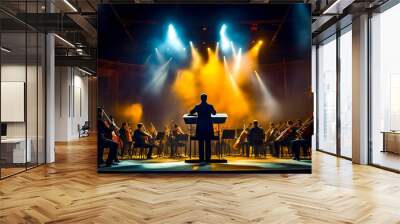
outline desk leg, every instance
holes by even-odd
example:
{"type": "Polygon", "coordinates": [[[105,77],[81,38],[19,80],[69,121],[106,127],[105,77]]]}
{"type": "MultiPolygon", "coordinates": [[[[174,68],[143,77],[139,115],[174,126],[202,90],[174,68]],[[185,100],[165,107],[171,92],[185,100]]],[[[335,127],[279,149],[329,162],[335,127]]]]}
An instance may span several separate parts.
{"type": "Polygon", "coordinates": [[[189,124],[189,157],[191,160],[192,154],[192,131],[191,133],[192,126],[193,125],[189,124]]]}
{"type": "Polygon", "coordinates": [[[382,133],[383,135],[383,148],[381,152],[386,152],[386,148],[387,138],[386,133],[382,133]]]}

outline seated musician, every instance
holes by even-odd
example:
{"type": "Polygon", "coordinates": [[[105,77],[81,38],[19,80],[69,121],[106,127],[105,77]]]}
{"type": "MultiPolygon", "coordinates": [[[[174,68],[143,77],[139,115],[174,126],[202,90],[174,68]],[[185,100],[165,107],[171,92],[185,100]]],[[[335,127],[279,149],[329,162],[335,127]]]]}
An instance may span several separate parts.
{"type": "Polygon", "coordinates": [[[279,155],[279,154],[281,147],[286,146],[290,149],[289,150],[291,149],[290,145],[292,140],[295,140],[296,136],[296,132],[298,128],[295,126],[294,125],[293,121],[289,120],[286,123],[286,127],[280,134],[274,142],[274,155],[279,155]]]}
{"type": "MultiPolygon", "coordinates": [[[[117,152],[114,161],[114,163],[119,163],[118,151],[122,148],[120,144],[119,132],[117,136],[116,133],[114,129],[112,127],[111,132],[106,133],[108,134],[106,135],[111,137],[108,137],[113,140],[113,141],[117,143],[117,152]]],[[[111,126],[113,127],[117,127],[116,124],[114,117],[110,114],[109,117],[111,122],[111,126]]]]}
{"type": "Polygon", "coordinates": [[[296,160],[300,160],[300,148],[304,149],[303,150],[303,154],[305,155],[307,151],[311,146],[312,141],[313,129],[313,121],[312,119],[308,121],[310,122],[305,123],[297,132],[297,139],[292,141],[291,144],[292,151],[294,155],[293,159],[296,160]]]}
{"type": "Polygon", "coordinates": [[[131,146],[132,142],[132,139],[130,131],[131,131],[129,127],[127,122],[123,122],[122,125],[122,126],[119,131],[119,135],[123,143],[123,146],[121,150],[121,155],[123,158],[125,150],[129,150],[131,146]]]}
{"type": "Polygon", "coordinates": [[[172,135],[175,136],[184,134],[184,132],[178,124],[175,124],[173,129],[172,131],[172,135]]]}
{"type": "MultiPolygon", "coordinates": [[[[161,147],[159,147],[163,149],[170,146],[171,146],[170,148],[172,148],[172,138],[171,136],[172,136],[170,127],[167,125],[165,125],[164,128],[164,134],[165,132],[163,139],[161,139],[161,147]]],[[[164,151],[163,153],[165,153],[164,151]]],[[[172,153],[171,154],[172,156],[172,153]]]]}
{"type": "Polygon", "coordinates": [[[274,152],[274,142],[278,136],[279,134],[277,126],[273,121],[272,123],[271,121],[270,126],[266,132],[266,134],[265,141],[268,147],[271,151],[272,155],[274,152]]]}
{"type": "Polygon", "coordinates": [[[143,124],[142,123],[138,123],[137,125],[137,129],[134,132],[133,137],[134,143],[134,147],[141,148],[148,148],[149,150],[147,154],[147,159],[151,159],[152,157],[152,153],[154,145],[153,144],[149,144],[147,139],[148,139],[152,138],[151,134],[150,134],[147,132],[146,131],[143,124]]]}
{"type": "Polygon", "coordinates": [[[249,144],[253,147],[253,152],[254,150],[255,157],[259,157],[264,141],[265,135],[264,129],[260,127],[257,120],[254,120],[253,122],[253,126],[249,131],[248,136],[248,140],[249,144]]]}
{"type": "Polygon", "coordinates": [[[172,142],[171,143],[171,156],[176,156],[177,154],[177,150],[179,143],[178,139],[177,141],[177,136],[180,135],[184,134],[183,130],[181,128],[178,124],[175,124],[172,131],[171,132],[171,138],[172,142]]]}
{"type": "Polygon", "coordinates": [[[295,128],[299,129],[302,125],[303,123],[301,119],[297,119],[294,125],[295,128]]]}
{"type": "Polygon", "coordinates": [[[102,108],[98,108],[97,110],[98,114],[97,128],[98,134],[98,166],[100,166],[105,163],[104,162],[103,157],[104,152],[104,148],[110,148],[106,162],[106,166],[109,167],[112,165],[117,165],[114,162],[117,156],[117,150],[118,144],[111,140],[108,133],[112,133],[113,130],[109,123],[106,122],[104,117],[104,113],[102,108]]]}

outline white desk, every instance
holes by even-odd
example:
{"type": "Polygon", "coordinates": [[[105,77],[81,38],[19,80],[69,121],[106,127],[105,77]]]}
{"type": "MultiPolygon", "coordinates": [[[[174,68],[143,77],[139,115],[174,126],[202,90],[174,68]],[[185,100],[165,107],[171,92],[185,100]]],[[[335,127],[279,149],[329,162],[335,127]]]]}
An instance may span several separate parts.
{"type": "Polygon", "coordinates": [[[1,156],[7,160],[9,160],[5,162],[20,163],[31,162],[31,143],[32,143],[30,138],[29,137],[25,143],[25,138],[7,138],[5,139],[1,139],[1,156]],[[25,152],[25,148],[26,142],[28,143],[25,152]],[[12,162],[11,159],[11,152],[12,154],[12,162]]]}

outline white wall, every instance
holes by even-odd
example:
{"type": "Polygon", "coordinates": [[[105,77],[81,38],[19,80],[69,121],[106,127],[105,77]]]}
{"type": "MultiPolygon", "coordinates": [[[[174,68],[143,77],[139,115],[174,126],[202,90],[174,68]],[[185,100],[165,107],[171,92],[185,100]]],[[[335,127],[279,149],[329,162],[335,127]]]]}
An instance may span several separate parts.
{"type": "MultiPolygon", "coordinates": [[[[37,67],[29,64],[26,68],[25,64],[17,63],[6,63],[1,66],[1,81],[13,81],[24,82],[26,85],[26,107],[22,108],[22,112],[27,114],[27,120],[23,122],[6,122],[7,126],[7,138],[25,138],[25,134],[29,140],[30,147],[32,152],[32,162],[36,162],[37,158],[39,163],[44,163],[44,153],[45,149],[44,136],[44,127],[45,123],[44,118],[44,88],[43,90],[44,83],[42,70],[41,66],[37,67]]],[[[1,108],[1,110],[7,110],[10,108],[1,108]]]]}
{"type": "MultiPolygon", "coordinates": [[[[25,64],[23,65],[15,64],[1,65],[1,81],[18,81],[25,82],[26,69],[25,64]]],[[[25,137],[25,124],[26,123],[22,122],[13,123],[7,123],[7,137],[25,137]]],[[[6,110],[6,108],[1,108],[1,110],[6,110]]],[[[33,94],[31,94],[27,93],[28,96],[33,94]]],[[[30,70],[29,67],[28,70],[30,70]]],[[[36,97],[36,92],[35,95],[36,97]]]]}
{"type": "Polygon", "coordinates": [[[85,121],[88,121],[88,78],[76,68],[70,67],[56,67],[55,100],[55,141],[67,141],[79,138],[78,128],[78,124],[83,125],[85,121]]]}

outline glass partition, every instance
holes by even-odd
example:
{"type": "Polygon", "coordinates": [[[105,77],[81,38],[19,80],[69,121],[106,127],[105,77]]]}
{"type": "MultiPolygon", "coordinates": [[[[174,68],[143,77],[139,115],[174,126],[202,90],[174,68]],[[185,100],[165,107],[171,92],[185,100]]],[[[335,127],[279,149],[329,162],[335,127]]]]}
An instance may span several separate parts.
{"type": "Polygon", "coordinates": [[[318,149],[327,152],[336,154],[336,118],[336,79],[337,75],[336,70],[336,36],[333,36],[319,45],[317,55],[318,53],[318,101],[317,105],[318,111],[318,149]]]}
{"type": "Polygon", "coordinates": [[[349,158],[353,157],[352,156],[352,36],[351,25],[342,31],[340,38],[340,78],[340,155],[349,158]]]}
{"type": "MultiPolygon", "coordinates": [[[[1,73],[0,77],[1,103],[0,107],[1,113],[1,130],[0,159],[0,178],[4,178],[36,166],[45,163],[45,60],[46,56],[45,49],[45,35],[34,28],[5,14],[0,12],[0,38],[1,54],[0,61],[1,73]]],[[[22,12],[35,13],[43,12],[43,1],[19,1],[18,7],[22,12]]],[[[1,2],[0,6],[4,6],[6,2],[1,2]]]]}
{"type": "Polygon", "coordinates": [[[38,155],[37,150],[38,146],[37,131],[37,120],[38,122],[37,115],[37,97],[38,69],[37,65],[38,59],[37,53],[38,53],[37,45],[38,37],[36,32],[28,32],[27,35],[27,83],[27,92],[26,96],[27,112],[27,142],[28,144],[27,149],[31,151],[30,156],[30,160],[27,164],[27,168],[33,167],[37,165],[37,157],[38,155]]]}
{"type": "Polygon", "coordinates": [[[400,3],[384,12],[373,16],[371,20],[372,37],[371,56],[372,61],[371,65],[372,69],[371,76],[371,105],[370,118],[372,123],[371,128],[372,152],[371,156],[373,164],[397,170],[400,170],[400,103],[399,99],[400,93],[400,65],[399,61],[400,43],[400,31],[397,27],[400,20],[400,3]]]}
{"type": "Polygon", "coordinates": [[[38,152],[37,159],[38,165],[45,163],[46,154],[45,147],[45,98],[46,100],[45,92],[46,94],[45,87],[46,89],[45,80],[46,82],[45,75],[45,69],[46,61],[45,63],[46,58],[45,45],[46,43],[45,34],[41,33],[38,33],[38,56],[37,73],[38,71],[37,78],[37,132],[38,130],[37,137],[37,154],[38,152]]]}
{"type": "Polygon", "coordinates": [[[27,139],[26,111],[27,71],[26,60],[27,62],[26,33],[24,32],[3,33],[1,35],[1,45],[2,49],[1,56],[1,116],[2,128],[1,151],[2,171],[1,169],[2,178],[22,171],[26,170],[26,162],[31,162],[31,153],[30,143],[27,139]]]}

